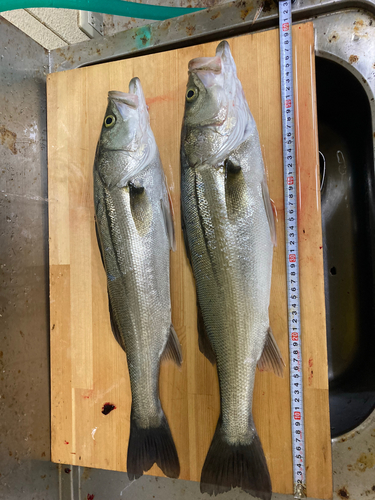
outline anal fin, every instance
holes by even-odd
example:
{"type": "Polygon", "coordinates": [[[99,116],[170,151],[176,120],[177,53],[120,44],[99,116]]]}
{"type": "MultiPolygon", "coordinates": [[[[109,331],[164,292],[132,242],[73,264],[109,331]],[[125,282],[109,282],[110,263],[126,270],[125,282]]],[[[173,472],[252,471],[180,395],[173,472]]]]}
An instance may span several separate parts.
{"type": "Polygon", "coordinates": [[[282,355],[274,337],[271,329],[269,326],[264,347],[262,354],[257,364],[260,371],[267,371],[274,372],[277,376],[282,377],[284,371],[285,363],[282,357],[282,355]]]}
{"type": "Polygon", "coordinates": [[[182,363],[182,357],[181,346],[178,337],[174,328],[172,324],[170,326],[170,331],[169,335],[163,354],[163,359],[168,359],[173,361],[180,367],[182,363]]]}

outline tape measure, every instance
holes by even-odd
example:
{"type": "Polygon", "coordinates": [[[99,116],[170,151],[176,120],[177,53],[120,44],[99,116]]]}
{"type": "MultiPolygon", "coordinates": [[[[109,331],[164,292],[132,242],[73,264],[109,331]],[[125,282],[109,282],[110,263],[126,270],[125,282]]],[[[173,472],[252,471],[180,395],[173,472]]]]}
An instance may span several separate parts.
{"type": "Polygon", "coordinates": [[[291,421],[292,439],[293,465],[294,498],[306,498],[305,441],[303,399],[303,383],[301,337],[300,298],[299,275],[298,233],[297,210],[297,197],[294,112],[293,67],[292,28],[291,0],[279,0],[279,9],[280,55],[281,79],[282,121],[283,143],[284,185],[285,227],[288,310],[289,349],[290,367],[291,421]]]}

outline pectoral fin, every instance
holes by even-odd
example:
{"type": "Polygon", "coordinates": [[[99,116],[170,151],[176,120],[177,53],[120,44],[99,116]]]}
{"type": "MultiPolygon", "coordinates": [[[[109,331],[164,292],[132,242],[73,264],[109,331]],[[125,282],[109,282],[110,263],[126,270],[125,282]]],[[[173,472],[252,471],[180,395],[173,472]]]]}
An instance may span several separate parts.
{"type": "Polygon", "coordinates": [[[272,205],[272,201],[270,198],[267,182],[264,176],[262,183],[262,192],[263,200],[268,221],[270,229],[271,237],[272,242],[275,247],[277,243],[276,230],[276,223],[275,210],[272,205]]]}
{"type": "Polygon", "coordinates": [[[143,186],[132,183],[129,182],[130,206],[133,219],[135,225],[139,235],[144,237],[148,232],[151,226],[153,216],[152,211],[152,206],[148,194],[143,186]]]}
{"type": "Polygon", "coordinates": [[[272,332],[271,328],[269,326],[264,347],[262,354],[257,364],[260,371],[267,371],[274,372],[278,377],[283,377],[283,375],[285,364],[278,346],[272,332]]]}
{"type": "Polygon", "coordinates": [[[224,163],[225,171],[225,189],[226,205],[229,218],[234,220],[242,216],[248,203],[248,198],[246,182],[240,165],[236,164],[229,159],[226,159],[224,163]]]}

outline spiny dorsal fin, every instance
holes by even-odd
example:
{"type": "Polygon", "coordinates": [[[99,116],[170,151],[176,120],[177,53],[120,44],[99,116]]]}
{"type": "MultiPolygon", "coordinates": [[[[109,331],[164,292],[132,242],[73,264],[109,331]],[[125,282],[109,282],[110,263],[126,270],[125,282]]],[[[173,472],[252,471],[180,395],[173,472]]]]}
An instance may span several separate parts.
{"type": "Polygon", "coordinates": [[[168,198],[168,202],[164,199],[161,200],[161,206],[165,225],[169,240],[171,250],[174,251],[176,250],[176,243],[174,226],[173,215],[173,207],[171,197],[169,192],[167,189],[168,198]]]}
{"type": "Polygon", "coordinates": [[[267,371],[274,372],[278,377],[283,377],[283,375],[285,364],[278,346],[272,332],[271,328],[269,326],[264,347],[262,354],[257,364],[260,371],[267,371]]]}
{"type": "Polygon", "coordinates": [[[204,354],[209,361],[214,365],[216,362],[216,358],[210,341],[204,324],[203,317],[199,303],[197,303],[197,316],[198,336],[199,348],[202,354],[204,354]]]}
{"type": "Polygon", "coordinates": [[[192,266],[192,260],[189,246],[188,242],[186,226],[184,216],[183,207],[181,202],[181,228],[182,230],[185,247],[186,252],[191,268],[192,266]]]}
{"type": "Polygon", "coordinates": [[[172,324],[170,326],[170,331],[169,335],[163,354],[162,358],[173,361],[180,367],[182,363],[182,357],[181,346],[178,337],[174,328],[172,324]]]}
{"type": "Polygon", "coordinates": [[[113,334],[116,340],[124,351],[126,352],[125,345],[120,331],[118,327],[117,323],[111,304],[109,293],[108,292],[109,311],[110,317],[110,321],[113,334]]]}
{"type": "Polygon", "coordinates": [[[272,242],[275,247],[277,243],[276,230],[276,226],[275,213],[271,201],[270,197],[266,177],[265,179],[265,175],[262,181],[262,192],[263,200],[268,221],[270,229],[271,237],[272,242]]]}
{"type": "MultiPolygon", "coordinates": [[[[114,336],[116,340],[125,352],[125,345],[120,331],[118,327],[112,307],[110,297],[108,291],[108,301],[110,318],[111,328],[114,336]]],[[[101,256],[102,262],[105,269],[105,264],[102,246],[97,218],[95,216],[95,225],[96,235],[97,241],[101,256]]]]}

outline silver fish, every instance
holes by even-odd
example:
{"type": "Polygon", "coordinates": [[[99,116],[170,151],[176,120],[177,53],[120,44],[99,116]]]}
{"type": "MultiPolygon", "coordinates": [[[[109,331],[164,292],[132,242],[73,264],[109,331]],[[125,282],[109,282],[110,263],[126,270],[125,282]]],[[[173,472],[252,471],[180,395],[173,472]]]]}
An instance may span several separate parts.
{"type": "Polygon", "coordinates": [[[127,470],[130,478],[139,477],[155,463],[161,468],[165,475],[175,478],[179,476],[180,466],[173,438],[159,399],[158,383],[161,358],[168,357],[181,364],[181,348],[171,321],[170,278],[170,248],[175,249],[173,221],[168,193],[157,147],[150,125],[147,108],[139,78],[133,78],[129,85],[129,93],[108,92],[108,104],[98,145],[94,166],[94,198],[98,241],[107,277],[111,325],[115,338],[127,354],[132,396],[130,431],[127,460],[127,470]]]}
{"type": "Polygon", "coordinates": [[[195,276],[198,304],[198,328],[200,349],[212,363],[217,363],[220,389],[221,413],[201,474],[201,491],[216,494],[237,486],[257,497],[267,500],[271,497],[271,482],[264,453],[252,418],[252,401],[256,367],[272,370],[281,377],[283,370],[283,362],[269,325],[269,310],[273,246],[276,242],[275,220],[269,195],[256,124],[249,110],[228,43],[224,41],[218,45],[215,57],[190,60],[181,143],[181,182],[182,222],[186,248],[195,276]]]}

